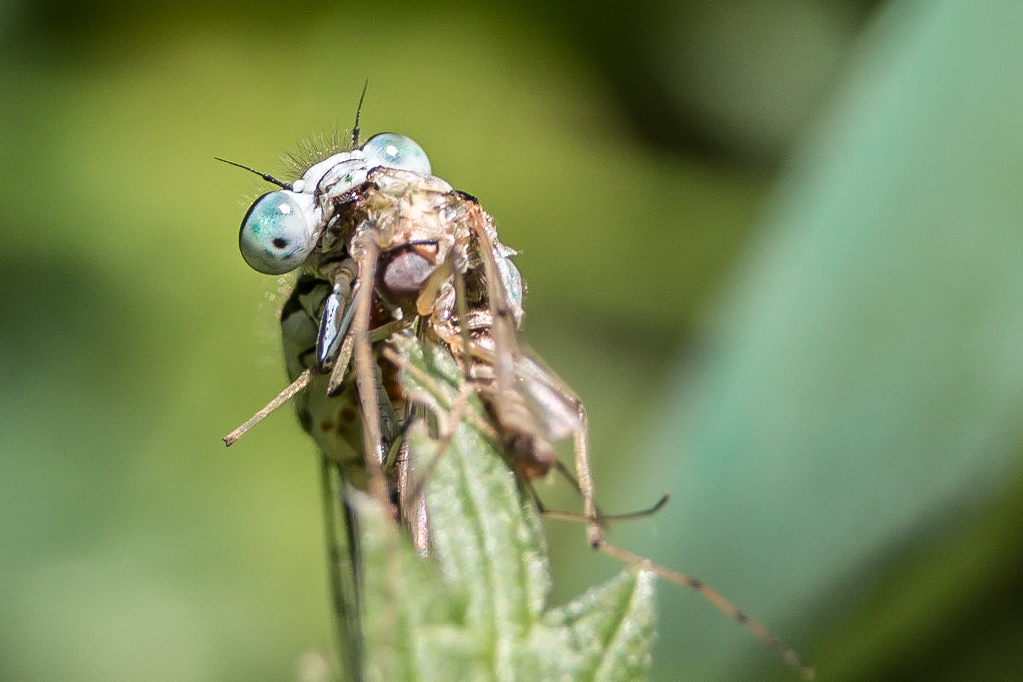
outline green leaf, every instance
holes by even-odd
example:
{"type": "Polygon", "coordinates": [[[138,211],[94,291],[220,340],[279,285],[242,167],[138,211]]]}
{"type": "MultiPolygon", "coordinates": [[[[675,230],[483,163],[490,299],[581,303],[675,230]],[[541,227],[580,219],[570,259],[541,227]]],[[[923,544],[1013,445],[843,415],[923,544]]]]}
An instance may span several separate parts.
{"type": "Polygon", "coordinates": [[[546,602],[551,582],[539,511],[485,432],[485,411],[474,395],[461,394],[462,375],[445,349],[421,346],[415,339],[401,337],[398,350],[422,375],[403,372],[403,382],[409,394],[433,405],[442,434],[452,411],[464,410],[444,451],[421,422],[410,429],[409,438],[420,470],[431,470],[425,489],[431,536],[431,555],[421,559],[387,513],[365,494],[351,491],[362,542],[363,622],[367,680],[483,680],[520,681],[547,680],[615,682],[646,679],[655,624],[653,574],[633,568],[624,569],[616,578],[564,607],[547,610],[546,602]]]}

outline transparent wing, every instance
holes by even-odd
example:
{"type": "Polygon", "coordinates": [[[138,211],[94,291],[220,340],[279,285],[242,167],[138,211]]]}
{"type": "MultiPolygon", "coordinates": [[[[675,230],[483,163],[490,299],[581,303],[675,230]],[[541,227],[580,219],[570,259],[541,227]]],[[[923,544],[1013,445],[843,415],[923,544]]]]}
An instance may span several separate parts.
{"type": "Polygon", "coordinates": [[[478,204],[474,204],[469,222],[477,242],[484,267],[492,315],[493,359],[495,392],[489,401],[502,429],[511,436],[509,443],[521,460],[518,467],[525,476],[543,475],[558,462],[551,443],[572,434],[577,483],[583,500],[588,543],[596,548],[602,541],[588,452],[586,413],[583,404],[567,386],[537,358],[533,357],[519,340],[518,324],[521,319],[521,306],[517,306],[514,294],[517,274],[507,259],[507,250],[498,240],[490,217],[478,204]],[[527,420],[521,407],[522,403],[530,415],[527,420]]]}
{"type": "Polygon", "coordinates": [[[492,366],[494,374],[494,409],[508,427],[523,419],[513,414],[512,401],[520,401],[527,408],[534,424],[521,423],[521,428],[535,430],[549,442],[558,442],[577,432],[582,424],[581,403],[573,390],[550,369],[522,340],[518,331],[522,316],[522,283],[517,269],[508,257],[514,253],[498,241],[489,216],[476,204],[470,211],[470,224],[478,243],[479,253],[484,269],[491,319],[492,348],[477,345],[472,352],[492,366]]]}

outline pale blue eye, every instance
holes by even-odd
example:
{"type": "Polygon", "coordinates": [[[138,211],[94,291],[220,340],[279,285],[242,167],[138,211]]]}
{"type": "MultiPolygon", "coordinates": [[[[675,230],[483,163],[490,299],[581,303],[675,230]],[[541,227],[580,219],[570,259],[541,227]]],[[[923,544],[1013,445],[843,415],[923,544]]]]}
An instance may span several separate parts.
{"type": "Polygon", "coordinates": [[[393,133],[383,133],[370,138],[362,148],[370,167],[382,166],[424,174],[430,174],[431,169],[429,160],[425,152],[416,142],[405,136],[393,133]]]}
{"type": "Polygon", "coordinates": [[[299,267],[315,246],[315,238],[308,228],[306,219],[300,206],[286,191],[275,191],[262,196],[253,204],[243,221],[239,237],[240,250],[245,261],[256,271],[266,274],[284,274],[299,267]]]}

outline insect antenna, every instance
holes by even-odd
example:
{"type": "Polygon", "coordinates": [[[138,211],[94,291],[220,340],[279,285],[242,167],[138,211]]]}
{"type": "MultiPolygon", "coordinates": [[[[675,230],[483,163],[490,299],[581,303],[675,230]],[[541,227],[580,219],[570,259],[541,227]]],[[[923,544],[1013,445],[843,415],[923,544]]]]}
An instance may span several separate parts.
{"type": "Polygon", "coordinates": [[[365,95],[368,88],[368,78],[367,78],[358,104],[355,122],[352,132],[352,149],[358,149],[359,147],[360,125],[359,127],[362,106],[364,101],[365,95]]]}
{"type": "Polygon", "coordinates": [[[293,185],[279,180],[270,174],[264,173],[242,164],[231,161],[218,157],[213,157],[217,160],[233,166],[238,167],[253,173],[259,176],[264,180],[276,185],[286,190],[293,191],[293,185]]]}

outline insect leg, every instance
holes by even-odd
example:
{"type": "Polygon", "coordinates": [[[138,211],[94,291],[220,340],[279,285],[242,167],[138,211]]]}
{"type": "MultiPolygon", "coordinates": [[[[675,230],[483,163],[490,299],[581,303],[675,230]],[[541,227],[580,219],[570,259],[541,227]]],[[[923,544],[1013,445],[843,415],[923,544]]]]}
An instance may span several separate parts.
{"type": "MultiPolygon", "coordinates": [[[[466,288],[465,275],[459,268],[454,268],[455,301],[462,345],[462,352],[459,358],[463,372],[467,374],[470,361],[470,342],[468,312],[467,292],[466,288]]],[[[455,250],[452,250],[451,258],[454,258],[455,250]]]]}
{"type": "Polygon", "coordinates": [[[230,446],[249,430],[307,386],[312,379],[315,370],[308,369],[303,372],[287,387],[278,394],[274,399],[245,422],[222,439],[226,445],[230,446]]]}
{"type": "Polygon", "coordinates": [[[421,556],[427,556],[429,548],[429,537],[428,516],[424,498],[420,495],[416,496],[408,491],[414,489],[415,479],[412,468],[413,461],[408,438],[408,432],[413,423],[420,415],[422,409],[410,401],[406,403],[404,416],[397,434],[392,443],[385,469],[389,472],[397,470],[397,487],[390,492],[397,497],[391,499],[397,508],[399,521],[407,528],[414,547],[421,556]]]}
{"type": "Polygon", "coordinates": [[[590,545],[595,548],[601,547],[602,539],[599,514],[596,506],[594,486],[588,451],[588,424],[585,408],[581,401],[577,403],[578,425],[573,436],[575,459],[575,467],[580,493],[583,499],[584,515],[587,520],[587,538],[590,545]]]}
{"type": "Polygon", "coordinates": [[[469,406],[469,398],[476,390],[468,384],[464,384],[452,401],[450,412],[445,422],[445,427],[439,434],[436,450],[431,460],[419,475],[417,481],[409,494],[411,499],[420,501],[423,497],[423,491],[426,483],[434,471],[453,440],[458,425],[465,416],[465,412],[469,406]]]}
{"type": "Polygon", "coordinates": [[[806,680],[814,679],[814,669],[805,665],[797,652],[782,642],[758,621],[750,617],[700,579],[663,567],[651,561],[603,541],[596,548],[606,554],[623,562],[654,573],[661,578],[680,586],[697,592],[724,614],[745,627],[774,651],[787,664],[793,668],[806,680]]]}
{"type": "Polygon", "coordinates": [[[450,445],[459,424],[465,419],[489,439],[497,441],[500,437],[490,424],[474,415],[469,409],[471,396],[477,392],[477,387],[467,381],[454,396],[448,396],[433,378],[411,363],[396,350],[388,345],[381,350],[381,356],[412,378],[422,388],[409,393],[409,401],[426,410],[436,420],[437,448],[431,460],[421,472],[417,472],[413,480],[412,472],[407,469],[403,474],[408,479],[402,486],[404,500],[420,504],[425,484],[450,445]]]}
{"type": "Polygon", "coordinates": [[[353,249],[358,267],[358,277],[354,299],[355,309],[351,332],[353,337],[353,357],[355,365],[355,376],[363,420],[364,452],[368,477],[368,491],[386,507],[389,503],[386,480],[384,476],[383,464],[386,454],[383,447],[380,426],[381,413],[378,396],[379,370],[374,359],[370,337],[370,320],[376,264],[379,256],[379,246],[371,239],[364,239],[353,249]]]}

